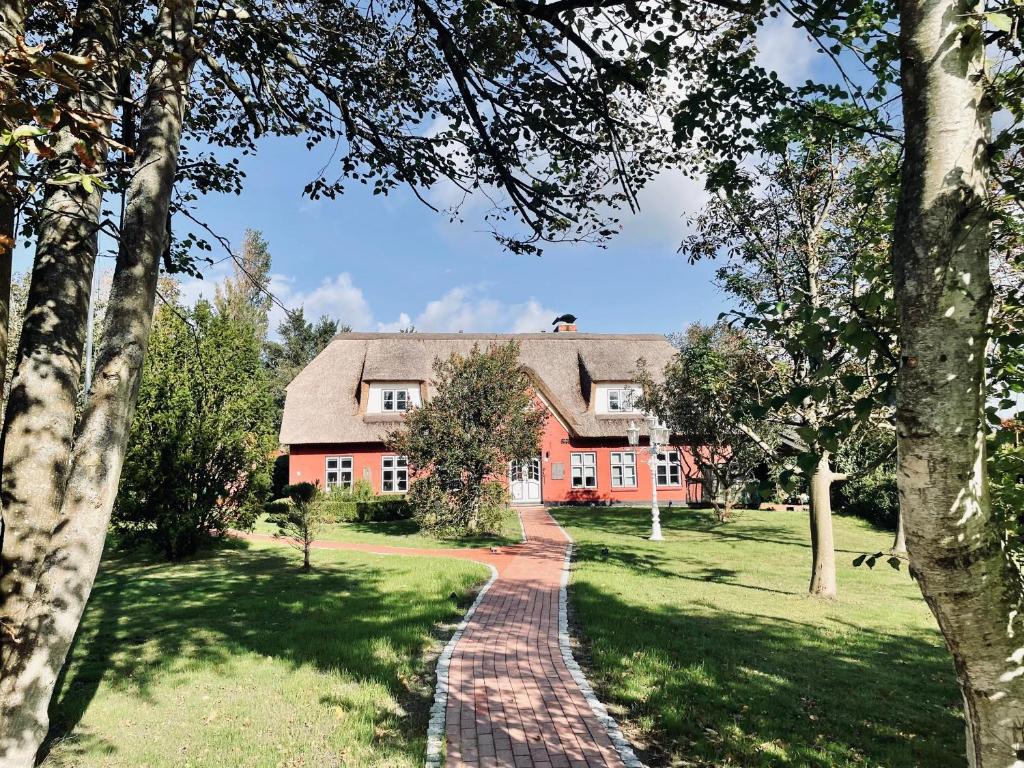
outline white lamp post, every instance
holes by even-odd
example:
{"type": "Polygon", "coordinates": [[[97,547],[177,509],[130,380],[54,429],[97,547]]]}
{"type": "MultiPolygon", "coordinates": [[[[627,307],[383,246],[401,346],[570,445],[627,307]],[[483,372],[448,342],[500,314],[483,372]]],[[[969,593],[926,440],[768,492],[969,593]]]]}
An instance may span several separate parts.
{"type": "MultiPolygon", "coordinates": [[[[648,463],[651,475],[652,501],[651,505],[652,521],[652,533],[649,540],[658,541],[663,541],[660,523],[660,511],[657,498],[657,472],[658,456],[663,446],[667,445],[669,437],[669,429],[659,424],[657,417],[652,415],[647,418],[650,435],[650,444],[648,448],[648,463]]],[[[640,428],[632,420],[627,430],[628,442],[635,452],[639,445],[640,428]]]]}

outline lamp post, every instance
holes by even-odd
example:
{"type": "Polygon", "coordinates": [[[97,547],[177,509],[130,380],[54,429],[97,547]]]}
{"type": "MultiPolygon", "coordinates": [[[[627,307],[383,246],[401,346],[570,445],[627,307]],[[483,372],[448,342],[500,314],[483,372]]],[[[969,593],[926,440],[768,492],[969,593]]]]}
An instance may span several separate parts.
{"type": "MultiPolygon", "coordinates": [[[[656,416],[651,415],[647,419],[650,436],[650,443],[648,449],[648,463],[651,475],[652,500],[651,504],[652,524],[652,533],[649,538],[653,541],[663,541],[660,523],[660,511],[657,498],[657,473],[658,455],[669,440],[669,431],[667,427],[660,425],[656,416]]],[[[627,430],[628,444],[636,451],[639,445],[640,428],[632,420],[627,430]]]]}

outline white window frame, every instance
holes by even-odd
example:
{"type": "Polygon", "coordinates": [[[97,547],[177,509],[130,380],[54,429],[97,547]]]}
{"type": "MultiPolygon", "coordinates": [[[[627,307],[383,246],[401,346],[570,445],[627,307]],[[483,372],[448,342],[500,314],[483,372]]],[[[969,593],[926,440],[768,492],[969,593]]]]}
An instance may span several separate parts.
{"type": "Polygon", "coordinates": [[[657,487],[680,487],[682,484],[682,466],[678,450],[666,450],[658,453],[656,471],[657,487]]]}
{"type": "Polygon", "coordinates": [[[610,475],[612,488],[637,488],[637,474],[636,455],[634,451],[612,451],[610,455],[610,475]],[[632,482],[628,482],[630,474],[632,482]]]}
{"type": "Polygon", "coordinates": [[[388,388],[380,390],[381,404],[381,409],[383,413],[404,413],[408,411],[413,399],[408,389],[398,388],[388,388]]]}
{"type": "Polygon", "coordinates": [[[573,489],[596,490],[598,482],[596,452],[571,452],[570,457],[570,484],[573,489]],[[588,476],[592,480],[592,484],[587,484],[588,476]],[[577,468],[580,472],[577,478],[577,468]]]}
{"type": "Polygon", "coordinates": [[[325,459],[325,489],[329,491],[339,488],[351,489],[354,482],[354,460],[352,456],[327,456],[325,459]],[[336,474],[335,480],[332,483],[331,476],[332,472],[336,474]],[[333,461],[336,466],[331,467],[333,461]],[[345,477],[346,472],[348,476],[347,481],[345,477]]]}
{"type": "Polygon", "coordinates": [[[603,388],[605,412],[609,414],[635,414],[640,412],[636,405],[641,395],[637,388],[629,386],[614,386],[603,388]]]}
{"type": "Polygon", "coordinates": [[[408,466],[407,457],[399,455],[390,455],[381,457],[381,494],[403,494],[408,492],[408,466]],[[385,485],[390,482],[392,488],[388,489],[385,485]],[[389,472],[392,479],[387,479],[389,472]]]}

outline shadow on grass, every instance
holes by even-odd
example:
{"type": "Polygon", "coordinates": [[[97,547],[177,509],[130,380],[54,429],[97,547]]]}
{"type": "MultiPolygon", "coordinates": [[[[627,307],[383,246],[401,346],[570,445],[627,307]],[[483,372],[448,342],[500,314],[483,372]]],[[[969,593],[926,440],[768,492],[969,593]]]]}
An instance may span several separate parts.
{"type": "Polygon", "coordinates": [[[512,524],[505,520],[502,533],[472,534],[456,537],[431,537],[429,533],[422,531],[415,520],[407,519],[389,521],[349,522],[344,524],[345,528],[357,533],[395,537],[399,539],[393,543],[398,546],[404,546],[400,538],[418,535],[428,536],[444,548],[478,548],[514,544],[520,541],[518,530],[519,525],[517,517],[514,524],[516,535],[512,535],[512,524]]]}
{"type": "MultiPolygon", "coordinates": [[[[454,619],[468,598],[397,585],[394,579],[383,589],[384,570],[365,564],[326,565],[306,574],[300,571],[291,552],[260,548],[241,552],[236,542],[182,564],[146,564],[132,556],[115,557],[105,562],[51,708],[51,730],[42,756],[77,727],[102,683],[128,689],[144,702],[161,674],[182,663],[215,666],[228,663],[234,654],[249,652],[362,680],[376,680],[398,699],[409,716],[400,718],[387,709],[374,714],[390,726],[381,732],[400,733],[377,746],[383,755],[390,751],[422,758],[422,740],[432,692],[408,679],[403,663],[413,659],[413,667],[432,643],[428,631],[440,620],[454,619]],[[378,643],[384,637],[395,654],[380,654],[378,643]]],[[[80,747],[113,751],[113,744],[91,744],[84,735],[80,747]]]]}
{"type": "Polygon", "coordinates": [[[959,698],[948,656],[940,646],[915,637],[900,637],[858,627],[848,634],[813,624],[746,613],[704,610],[697,614],[672,608],[631,605],[583,580],[571,586],[570,599],[601,699],[627,707],[630,722],[637,724],[659,747],[649,756],[651,766],[677,765],[833,768],[870,765],[896,768],[964,766],[959,698]]]}
{"type": "MultiPolygon", "coordinates": [[[[810,549],[809,532],[795,533],[791,525],[772,525],[759,518],[755,530],[744,525],[743,510],[734,510],[734,518],[728,522],[720,522],[712,511],[682,507],[664,507],[660,508],[661,525],[664,532],[676,531],[698,533],[728,539],[776,544],[810,549]]],[[[564,513],[565,519],[562,523],[572,525],[578,522],[610,534],[631,537],[647,538],[650,533],[650,508],[598,507],[593,508],[565,507],[555,511],[564,513]]],[[[836,548],[837,553],[861,554],[861,550],[851,550],[836,548]]]]}

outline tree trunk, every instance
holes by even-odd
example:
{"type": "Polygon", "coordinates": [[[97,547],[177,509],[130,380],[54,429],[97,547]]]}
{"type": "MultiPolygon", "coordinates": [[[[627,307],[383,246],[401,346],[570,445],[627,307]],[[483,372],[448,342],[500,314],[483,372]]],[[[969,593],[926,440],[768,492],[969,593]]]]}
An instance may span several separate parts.
{"type": "MultiPolygon", "coordinates": [[[[17,183],[12,177],[7,188],[0,187],[0,382],[5,381],[7,362],[12,260],[16,237],[17,195],[17,183]]],[[[0,51],[15,47],[17,38],[24,35],[24,0],[3,0],[0,4],[0,51]]],[[[8,94],[13,94],[17,86],[13,77],[0,75],[0,99],[6,99],[8,94]]],[[[0,161],[0,175],[14,176],[18,169],[10,157],[2,157],[0,161]]],[[[0,115],[0,134],[14,127],[0,115]]]]}
{"type": "Polygon", "coordinates": [[[833,476],[830,466],[828,451],[820,453],[819,461],[809,481],[810,495],[809,513],[812,549],[812,571],[809,589],[810,594],[814,596],[833,599],[837,596],[836,567],[830,493],[833,476]]]}
{"type": "Polygon", "coordinates": [[[165,48],[152,65],[131,183],[128,188],[119,251],[93,389],[78,430],[62,512],[65,523],[55,533],[22,635],[18,663],[0,670],[9,683],[0,714],[0,768],[26,768],[31,762],[48,728],[47,708],[59,673],[76,632],[98,568],[116,492],[142,373],[142,364],[151,329],[160,259],[166,245],[166,221],[178,158],[192,52],[190,45],[194,8],[193,0],[167,0],[160,11],[159,34],[165,48]]]}
{"type": "Polygon", "coordinates": [[[303,566],[303,570],[307,572],[311,570],[310,553],[310,549],[311,547],[310,542],[308,539],[304,542],[303,553],[304,557],[303,566]]]}
{"type": "Polygon", "coordinates": [[[900,7],[900,45],[905,151],[893,251],[898,324],[902,359],[897,385],[897,477],[911,569],[952,653],[964,702],[969,766],[984,768],[1020,765],[1024,754],[1024,652],[1019,634],[1020,573],[1003,551],[1002,533],[992,516],[987,489],[984,422],[986,330],[992,294],[989,272],[989,168],[990,112],[984,73],[983,2],[903,0],[900,7]]]}
{"type": "MultiPolygon", "coordinates": [[[[0,655],[0,699],[8,696],[11,666],[19,655],[20,625],[26,614],[54,530],[58,527],[75,422],[88,303],[97,246],[97,234],[102,198],[101,191],[87,192],[82,185],[48,185],[40,218],[35,261],[14,376],[2,432],[2,499],[5,523],[0,564],[0,635],[4,640],[0,655]]],[[[113,70],[106,51],[114,51],[119,27],[118,0],[94,0],[80,4],[73,48],[78,54],[93,57],[97,61],[83,88],[82,102],[92,112],[110,114],[113,108],[112,90],[113,70]]],[[[48,175],[83,172],[83,167],[74,150],[75,138],[67,131],[58,140],[58,156],[47,168],[48,175]]],[[[94,170],[103,170],[102,158],[94,170]]]]}
{"type": "Polygon", "coordinates": [[[893,555],[906,555],[907,553],[905,533],[902,514],[898,514],[898,526],[890,552],[893,555]]]}

